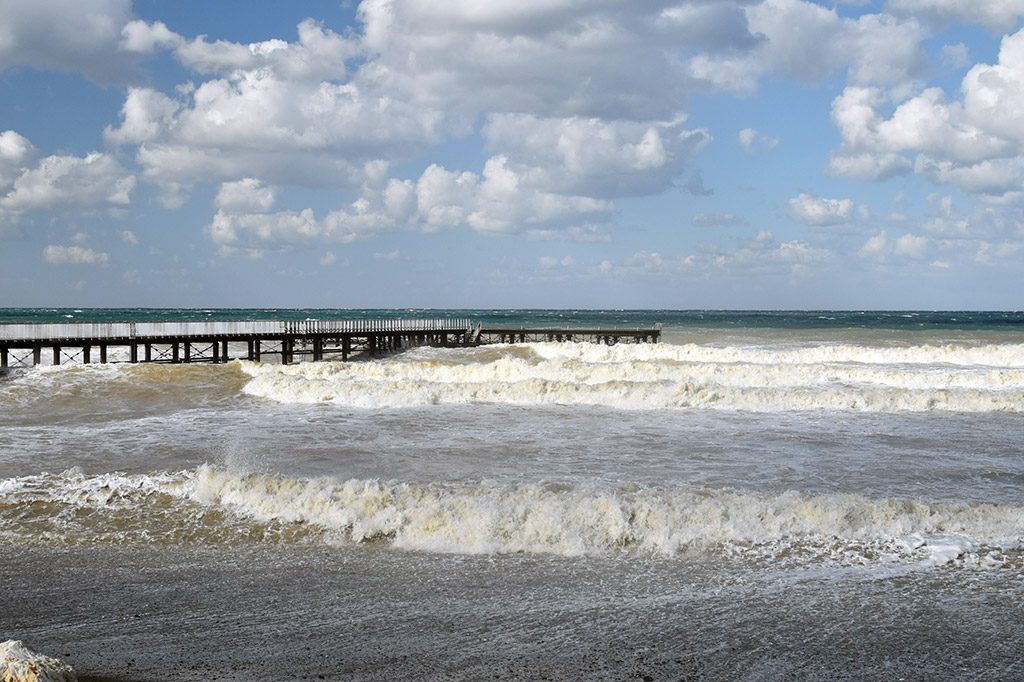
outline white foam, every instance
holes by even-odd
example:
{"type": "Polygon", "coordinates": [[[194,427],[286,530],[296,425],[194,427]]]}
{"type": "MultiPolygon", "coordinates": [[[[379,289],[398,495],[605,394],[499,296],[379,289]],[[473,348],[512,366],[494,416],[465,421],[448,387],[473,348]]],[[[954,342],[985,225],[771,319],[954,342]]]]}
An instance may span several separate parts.
{"type": "Polygon", "coordinates": [[[384,541],[400,548],[463,553],[520,552],[572,555],[626,551],[671,556],[690,550],[762,555],[808,554],[841,562],[868,561],[877,556],[915,558],[914,551],[926,546],[934,564],[980,551],[980,547],[1020,548],[1024,507],[1016,505],[927,503],[896,499],[874,500],[854,495],[769,494],[728,490],[641,489],[630,486],[616,487],[481,483],[451,484],[384,483],[374,480],[297,479],[259,474],[240,475],[208,465],[198,470],[194,481],[196,497],[207,504],[225,506],[261,521],[308,524],[323,528],[338,542],[384,541]]]}
{"type": "Polygon", "coordinates": [[[891,348],[848,346],[819,346],[790,350],[769,350],[753,347],[717,347],[646,344],[609,347],[593,344],[545,343],[452,351],[419,351],[382,360],[347,363],[309,363],[288,366],[243,362],[239,366],[253,378],[244,389],[249,394],[287,403],[331,402],[363,408],[395,408],[424,405],[466,403],[600,405],[629,409],[711,408],[766,411],[832,409],[871,411],[993,411],[1024,412],[1024,345],[969,347],[929,347],[891,348]]]}

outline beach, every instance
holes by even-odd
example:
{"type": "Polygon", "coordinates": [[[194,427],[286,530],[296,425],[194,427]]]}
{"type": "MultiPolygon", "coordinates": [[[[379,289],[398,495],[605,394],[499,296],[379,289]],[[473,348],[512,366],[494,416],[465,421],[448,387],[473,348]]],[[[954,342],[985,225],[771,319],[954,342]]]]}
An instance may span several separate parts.
{"type": "MultiPolygon", "coordinates": [[[[756,314],[661,311],[474,311],[501,324],[664,326],[662,343],[608,346],[565,343],[499,344],[476,348],[420,348],[342,363],[106,364],[12,368],[0,381],[0,639],[16,639],[73,665],[81,680],[554,680],[983,680],[1024,678],[1024,606],[1024,444],[1024,316],[1013,314],[827,313],[756,314]]],[[[19,312],[42,322],[120,313],[62,310],[19,312]]],[[[228,318],[239,311],[134,311],[132,315],[228,318]]],[[[417,315],[421,311],[371,311],[361,315],[417,315]]]]}

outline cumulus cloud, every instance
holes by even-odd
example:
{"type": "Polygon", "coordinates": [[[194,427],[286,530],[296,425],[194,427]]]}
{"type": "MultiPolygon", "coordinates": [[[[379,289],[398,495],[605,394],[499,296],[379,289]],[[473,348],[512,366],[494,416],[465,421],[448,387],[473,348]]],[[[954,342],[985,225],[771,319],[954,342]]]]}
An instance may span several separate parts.
{"type": "Polygon", "coordinates": [[[779,142],[779,138],[760,135],[755,129],[748,128],[740,131],[738,135],[738,142],[742,149],[748,153],[753,153],[770,151],[776,147],[779,142]]]}
{"type": "Polygon", "coordinates": [[[30,2],[0,2],[0,71],[15,65],[80,72],[93,81],[103,84],[127,82],[138,78],[137,61],[126,58],[118,49],[121,41],[121,30],[131,18],[131,0],[34,0],[30,2]]]}
{"type": "Polygon", "coordinates": [[[697,253],[684,256],[665,255],[658,252],[639,251],[627,258],[618,267],[608,262],[602,263],[600,271],[621,274],[669,275],[685,273],[706,274],[724,269],[728,269],[738,273],[743,272],[801,278],[812,274],[814,265],[832,257],[832,252],[827,249],[815,247],[803,240],[778,241],[771,232],[761,230],[752,238],[734,248],[726,250],[707,245],[697,253]]]}
{"type": "Polygon", "coordinates": [[[866,14],[857,19],[842,18],[834,10],[800,0],[767,0],[745,7],[750,32],[764,38],[751,50],[717,55],[702,53],[690,59],[688,65],[691,75],[706,87],[748,94],[756,90],[759,79],[769,73],[781,73],[808,83],[819,82],[837,69],[848,67],[848,78],[855,83],[902,84],[919,77],[927,69],[927,59],[920,42],[928,35],[914,18],[901,19],[885,14],[866,14]]]}
{"type": "Polygon", "coordinates": [[[274,208],[277,202],[277,192],[275,188],[264,187],[260,180],[252,178],[245,178],[235,182],[226,182],[222,184],[215,198],[214,203],[217,208],[233,213],[268,213],[274,208]]]}
{"type": "Polygon", "coordinates": [[[16,217],[33,210],[66,207],[89,208],[102,207],[115,208],[127,205],[136,182],[135,176],[110,156],[99,152],[93,152],[83,157],[52,155],[37,160],[35,150],[25,138],[8,130],[0,136],[0,210],[9,217],[16,217]]]}
{"type": "Polygon", "coordinates": [[[685,117],[665,122],[608,121],[594,118],[543,118],[521,114],[493,115],[482,131],[488,149],[501,149],[512,166],[539,185],[543,185],[558,193],[581,194],[598,197],[652,194],[666,189],[688,161],[710,144],[712,138],[706,129],[685,129],[685,117]]]}
{"type": "Polygon", "coordinates": [[[802,193],[798,197],[790,199],[787,206],[789,215],[794,221],[813,226],[832,226],[847,223],[859,215],[862,209],[858,209],[853,201],[849,199],[836,199],[813,197],[807,194],[802,193]]]}
{"type": "Polygon", "coordinates": [[[999,198],[1018,192],[1024,180],[1024,34],[1024,30],[1003,38],[997,64],[978,64],[969,70],[962,82],[962,100],[950,100],[940,88],[928,88],[893,107],[885,93],[876,87],[848,87],[833,103],[832,115],[842,137],[842,144],[830,161],[830,171],[837,175],[867,179],[884,179],[896,173],[913,171],[933,183],[952,186],[969,194],[990,198],[999,198]]]}
{"type": "Polygon", "coordinates": [[[749,221],[745,217],[730,213],[713,213],[709,214],[703,213],[698,213],[693,216],[692,222],[693,226],[702,227],[728,226],[735,225],[748,225],[749,221]]]}
{"type": "Polygon", "coordinates": [[[28,165],[33,161],[36,155],[36,150],[29,140],[11,129],[0,133],[0,189],[8,187],[28,169],[28,165]]]}
{"type": "Polygon", "coordinates": [[[1016,28],[1024,14],[1024,3],[1020,0],[1001,0],[990,2],[963,2],[959,0],[889,0],[886,7],[887,11],[900,15],[921,17],[939,27],[944,27],[953,22],[981,24],[994,33],[1004,33],[1016,28]]]}
{"type": "Polygon", "coordinates": [[[484,234],[515,233],[558,229],[593,240],[602,238],[596,230],[561,224],[586,215],[606,215],[614,208],[611,202],[587,197],[553,194],[535,185],[536,180],[524,177],[508,167],[506,157],[500,156],[488,160],[481,175],[466,171],[450,171],[436,164],[429,166],[416,181],[391,179],[381,190],[366,186],[359,199],[318,219],[313,211],[268,210],[275,204],[265,189],[252,180],[226,184],[217,197],[218,211],[205,232],[209,238],[222,245],[231,245],[247,239],[282,244],[295,244],[313,242],[350,242],[386,231],[415,230],[429,233],[465,226],[484,234]]]}
{"type": "Polygon", "coordinates": [[[96,252],[91,249],[77,246],[48,245],[43,252],[43,256],[46,262],[57,264],[105,264],[109,259],[109,254],[96,252]]]}
{"type": "Polygon", "coordinates": [[[861,257],[883,260],[896,256],[902,256],[916,260],[925,259],[932,246],[932,240],[923,236],[906,233],[895,239],[891,239],[886,231],[882,231],[870,237],[858,252],[861,257]]]}

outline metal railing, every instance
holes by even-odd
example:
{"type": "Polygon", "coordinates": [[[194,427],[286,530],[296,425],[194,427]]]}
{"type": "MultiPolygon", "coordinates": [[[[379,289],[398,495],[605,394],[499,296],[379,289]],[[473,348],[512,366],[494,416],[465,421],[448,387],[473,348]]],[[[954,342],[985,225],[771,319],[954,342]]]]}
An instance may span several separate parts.
{"type": "Polygon", "coordinates": [[[129,339],[184,337],[208,337],[335,334],[431,332],[435,331],[464,332],[473,325],[469,318],[437,319],[381,319],[335,320],[270,321],[174,322],[87,323],[0,324],[0,341],[27,341],[129,339]]]}

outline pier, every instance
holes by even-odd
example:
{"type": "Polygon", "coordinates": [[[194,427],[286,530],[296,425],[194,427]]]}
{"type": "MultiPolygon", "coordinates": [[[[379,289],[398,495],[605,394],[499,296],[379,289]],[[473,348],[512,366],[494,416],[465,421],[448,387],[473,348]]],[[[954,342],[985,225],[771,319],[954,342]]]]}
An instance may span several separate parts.
{"type": "Polygon", "coordinates": [[[548,342],[655,343],[660,339],[660,326],[644,329],[558,329],[486,328],[466,318],[449,319],[418,319],[100,323],[0,324],[0,368],[29,365],[52,364],[106,362],[219,363],[237,359],[261,361],[277,358],[283,365],[303,360],[348,359],[355,353],[377,355],[415,346],[428,345],[444,347],[471,346],[496,343],[548,342]]]}
{"type": "Polygon", "coordinates": [[[656,343],[660,340],[661,324],[649,328],[622,329],[618,328],[480,328],[478,342],[482,344],[497,343],[582,342],[598,343],[608,345],[614,345],[618,343],[656,343]]]}

